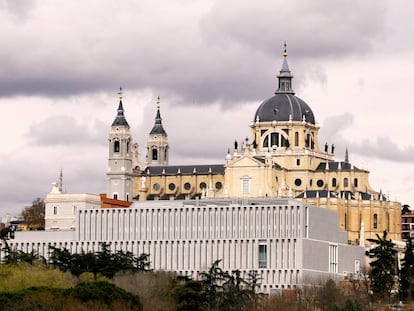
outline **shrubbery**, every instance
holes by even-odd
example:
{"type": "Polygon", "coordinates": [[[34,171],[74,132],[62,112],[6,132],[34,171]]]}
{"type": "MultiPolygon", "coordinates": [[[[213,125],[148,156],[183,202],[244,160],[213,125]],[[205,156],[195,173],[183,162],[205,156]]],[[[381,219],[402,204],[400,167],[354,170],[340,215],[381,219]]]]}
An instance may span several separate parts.
{"type": "Polygon", "coordinates": [[[142,306],[138,297],[112,284],[105,282],[94,282],[90,283],[81,283],[72,288],[67,289],[46,287],[34,287],[13,292],[0,293],[0,311],[22,310],[60,310],[87,310],[91,311],[114,310],[121,310],[142,311],[142,306]]]}

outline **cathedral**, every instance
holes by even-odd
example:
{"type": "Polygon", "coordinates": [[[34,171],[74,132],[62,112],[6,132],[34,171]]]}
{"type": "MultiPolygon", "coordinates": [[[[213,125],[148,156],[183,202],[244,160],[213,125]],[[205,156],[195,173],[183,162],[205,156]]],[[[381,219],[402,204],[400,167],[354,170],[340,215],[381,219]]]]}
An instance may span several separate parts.
{"type": "Polygon", "coordinates": [[[133,142],[131,130],[125,116],[121,95],[116,118],[112,124],[109,135],[109,154],[107,178],[107,199],[130,201],[169,200],[186,200],[190,199],[215,200],[236,198],[247,199],[259,199],[294,198],[321,208],[337,211],[340,229],[347,231],[349,244],[364,245],[367,238],[372,238],[386,230],[392,239],[399,240],[401,235],[401,203],[392,201],[379,191],[373,190],[369,183],[369,171],[357,167],[350,162],[347,151],[343,161],[335,159],[335,145],[324,144],[321,149],[318,139],[319,128],[311,108],[305,101],[295,95],[292,83],[293,76],[288,65],[288,54],[285,46],[281,68],[277,78],[277,88],[273,96],[263,101],[258,107],[250,124],[251,136],[242,143],[234,142],[234,150],[229,150],[222,163],[211,165],[169,165],[169,147],[167,131],[163,128],[159,99],[157,105],[154,125],[149,133],[146,145],[146,159],[140,163],[137,158],[137,144],[133,142]]]}
{"type": "MultiPolygon", "coordinates": [[[[309,105],[295,95],[292,85],[293,77],[288,65],[286,48],[275,93],[259,105],[249,126],[252,134],[240,144],[236,142],[221,163],[200,165],[169,165],[170,147],[167,132],[163,125],[159,99],[156,107],[154,124],[148,135],[145,160],[139,158],[139,149],[125,115],[122,91],[116,115],[109,129],[108,146],[107,194],[64,193],[60,183],[53,183],[52,191],[45,198],[45,231],[16,232],[8,244],[14,249],[28,252],[33,251],[48,259],[50,246],[65,248],[72,253],[98,251],[102,242],[109,243],[112,251],[128,251],[137,256],[143,253],[150,255],[152,269],[170,271],[196,279],[217,259],[225,271],[241,270],[242,276],[256,270],[261,276],[260,292],[277,293],[302,287],[327,278],[362,277],[362,269],[365,265],[365,249],[370,246],[367,240],[386,230],[393,240],[400,241],[401,204],[391,201],[379,191],[375,191],[368,183],[369,172],[352,164],[347,153],[343,161],[335,160],[335,146],[324,144],[321,149],[318,140],[319,127],[309,105]]],[[[0,241],[0,260],[7,255],[0,241]]]]}

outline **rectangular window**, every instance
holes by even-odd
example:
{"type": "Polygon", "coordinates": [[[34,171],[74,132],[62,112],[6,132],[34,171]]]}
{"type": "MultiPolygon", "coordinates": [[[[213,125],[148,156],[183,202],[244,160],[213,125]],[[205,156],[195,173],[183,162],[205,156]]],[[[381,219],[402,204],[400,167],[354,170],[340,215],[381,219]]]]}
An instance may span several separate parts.
{"type": "Polygon", "coordinates": [[[263,244],[259,244],[259,268],[267,268],[267,245],[263,244]]]}
{"type": "Polygon", "coordinates": [[[57,213],[57,208],[55,205],[53,208],[53,214],[56,215],[57,213]]]}
{"type": "Polygon", "coordinates": [[[242,179],[242,190],[243,194],[249,194],[250,192],[250,180],[246,178],[244,179],[242,179]]]}
{"type": "Polygon", "coordinates": [[[113,199],[117,200],[118,198],[118,194],[114,193],[113,195],[113,199]]]}
{"type": "Polygon", "coordinates": [[[336,245],[330,244],[329,247],[329,270],[328,272],[334,273],[338,273],[338,246],[336,245]]]}

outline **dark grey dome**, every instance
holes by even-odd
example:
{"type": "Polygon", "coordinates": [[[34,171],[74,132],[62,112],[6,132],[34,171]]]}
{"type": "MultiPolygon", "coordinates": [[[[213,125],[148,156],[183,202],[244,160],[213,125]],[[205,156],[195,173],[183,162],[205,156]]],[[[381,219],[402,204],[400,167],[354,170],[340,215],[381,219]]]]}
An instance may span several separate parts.
{"type": "Polygon", "coordinates": [[[256,112],[254,117],[254,121],[264,122],[269,121],[289,121],[290,119],[293,121],[302,121],[304,115],[307,122],[315,124],[315,120],[314,115],[310,107],[301,99],[292,94],[286,93],[277,93],[276,95],[264,101],[258,108],[256,112]]]}

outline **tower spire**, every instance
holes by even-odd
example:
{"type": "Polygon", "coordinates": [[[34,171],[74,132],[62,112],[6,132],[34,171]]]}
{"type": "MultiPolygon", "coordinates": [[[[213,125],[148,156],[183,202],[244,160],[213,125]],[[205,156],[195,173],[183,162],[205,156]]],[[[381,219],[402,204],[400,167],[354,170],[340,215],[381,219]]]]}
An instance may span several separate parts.
{"type": "Polygon", "coordinates": [[[348,147],[346,147],[345,156],[345,160],[344,161],[345,163],[349,163],[349,160],[348,147]]]}
{"type": "Polygon", "coordinates": [[[154,125],[149,135],[147,142],[147,163],[152,166],[168,165],[169,147],[168,140],[168,136],[163,126],[162,121],[160,110],[160,98],[158,96],[156,106],[157,108],[154,125]]]}
{"type": "Polygon", "coordinates": [[[127,201],[132,201],[132,158],[131,145],[132,139],[129,125],[125,118],[122,101],[123,97],[122,87],[120,87],[118,92],[119,104],[117,111],[117,116],[113,122],[109,132],[108,147],[109,153],[107,179],[107,194],[109,198],[127,201]]]}
{"type": "Polygon", "coordinates": [[[117,111],[117,115],[115,119],[112,124],[112,126],[125,126],[129,127],[129,125],[124,115],[124,110],[122,101],[123,97],[122,87],[120,87],[119,90],[119,92],[117,93],[119,97],[119,105],[117,111]]]}
{"type": "Polygon", "coordinates": [[[160,97],[158,96],[156,105],[157,109],[154,126],[153,127],[150,133],[151,134],[160,134],[167,135],[166,131],[164,129],[162,124],[162,120],[160,112],[160,97]]]}
{"type": "Polygon", "coordinates": [[[289,68],[287,60],[288,53],[287,50],[287,44],[285,40],[284,44],[283,59],[282,67],[278,76],[277,75],[278,81],[278,88],[275,93],[276,94],[294,94],[294,92],[292,89],[291,81],[293,77],[289,68]]]}

